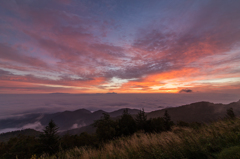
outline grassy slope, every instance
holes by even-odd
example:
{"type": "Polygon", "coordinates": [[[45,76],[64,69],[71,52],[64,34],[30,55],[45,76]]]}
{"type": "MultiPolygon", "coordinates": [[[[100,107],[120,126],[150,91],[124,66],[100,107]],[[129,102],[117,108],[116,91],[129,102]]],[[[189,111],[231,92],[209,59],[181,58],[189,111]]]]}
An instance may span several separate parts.
{"type": "MultiPolygon", "coordinates": [[[[228,158],[233,158],[236,154],[235,158],[240,158],[237,153],[239,153],[240,149],[240,120],[239,118],[235,120],[221,121],[206,125],[198,129],[182,128],[176,127],[175,126],[171,132],[166,132],[158,134],[145,134],[139,133],[135,134],[131,137],[117,139],[108,143],[104,145],[102,149],[98,150],[87,148],[77,148],[63,152],[58,153],[58,157],[61,158],[71,159],[80,158],[86,159],[93,158],[123,159],[147,159],[177,159],[186,158],[190,159],[219,158],[224,158],[225,155],[228,158]]],[[[56,158],[56,156],[47,157],[45,154],[41,158],[52,159],[56,158]]]]}

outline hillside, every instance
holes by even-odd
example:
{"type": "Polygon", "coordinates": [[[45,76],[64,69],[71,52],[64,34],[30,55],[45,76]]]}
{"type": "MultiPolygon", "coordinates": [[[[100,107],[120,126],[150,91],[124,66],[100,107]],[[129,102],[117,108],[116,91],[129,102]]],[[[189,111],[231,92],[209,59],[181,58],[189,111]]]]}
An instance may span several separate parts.
{"type": "Polygon", "coordinates": [[[217,120],[225,117],[226,113],[226,110],[232,107],[236,116],[240,116],[240,100],[237,102],[233,102],[229,104],[216,104],[208,102],[199,102],[181,106],[177,107],[168,108],[151,112],[147,114],[149,119],[150,118],[162,117],[166,109],[170,115],[172,120],[175,122],[179,121],[192,122],[209,122],[217,120]]]}
{"type": "MultiPolygon", "coordinates": [[[[0,143],[0,158],[14,158],[17,156],[20,158],[31,158],[32,153],[39,157],[46,152],[52,155],[58,153],[59,158],[137,158],[173,158],[172,154],[178,158],[197,158],[209,158],[209,156],[219,155],[228,148],[234,146],[238,146],[240,140],[239,136],[240,128],[239,130],[240,119],[235,117],[231,109],[224,112],[225,108],[239,109],[239,102],[234,102],[226,105],[220,104],[215,104],[207,102],[199,102],[175,108],[166,109],[177,116],[173,120],[178,121],[177,114],[186,112],[185,116],[189,115],[193,119],[196,114],[196,121],[202,117],[204,124],[179,124],[174,126],[168,113],[160,114],[167,110],[156,111],[148,113],[148,120],[145,113],[142,110],[137,116],[129,114],[126,112],[122,115],[122,110],[118,110],[111,113],[116,117],[111,117],[107,113],[99,120],[95,123],[96,129],[89,125],[84,127],[58,132],[58,126],[53,121],[45,127],[44,132],[39,138],[33,136],[38,136],[39,132],[30,129],[2,134],[3,140],[6,141],[11,137],[15,137],[4,143],[0,143]],[[214,119],[219,119],[219,117],[223,119],[214,122],[208,123],[210,118],[214,119]],[[152,119],[151,115],[155,113],[161,117],[152,119]],[[89,133],[80,133],[82,132],[91,132],[89,133]],[[228,118],[222,118],[227,116],[228,114],[228,118]],[[208,114],[209,118],[206,118],[208,114]],[[74,149],[74,147],[80,147],[74,149]]],[[[67,120],[69,116],[75,114],[72,118],[77,118],[79,112],[87,115],[103,113],[101,110],[96,112],[91,113],[90,111],[81,109],[73,112],[68,111],[52,114],[58,117],[66,117],[61,120],[67,120]]],[[[186,121],[191,118],[184,117],[182,120],[186,121]]],[[[234,113],[239,116],[238,111],[234,113]]],[[[41,158],[48,158],[46,155],[41,158]]]]}
{"type": "Polygon", "coordinates": [[[205,125],[197,129],[188,128],[184,127],[173,127],[173,130],[167,132],[151,134],[137,133],[132,136],[128,137],[124,137],[116,139],[104,144],[101,149],[97,149],[85,147],[80,147],[65,151],[62,151],[50,157],[44,154],[43,153],[42,158],[47,159],[55,159],[57,155],[59,158],[72,159],[78,158],[87,159],[106,159],[111,158],[120,159],[124,158],[125,159],[166,159],[170,158],[183,159],[209,159],[239,159],[240,151],[240,146],[239,144],[240,138],[239,134],[240,130],[240,119],[238,118],[234,120],[224,120],[205,125]]]}

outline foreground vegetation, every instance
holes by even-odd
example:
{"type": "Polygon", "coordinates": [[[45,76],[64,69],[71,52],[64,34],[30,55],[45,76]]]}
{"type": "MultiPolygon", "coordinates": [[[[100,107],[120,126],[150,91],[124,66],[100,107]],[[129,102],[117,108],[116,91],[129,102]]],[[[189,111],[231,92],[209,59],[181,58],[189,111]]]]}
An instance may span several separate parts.
{"type": "Polygon", "coordinates": [[[116,159],[121,158],[132,159],[136,158],[149,159],[179,159],[184,158],[193,159],[216,158],[225,159],[229,158],[233,159],[236,158],[240,158],[240,118],[235,118],[237,119],[225,120],[206,125],[196,129],[185,127],[179,127],[177,126],[173,127],[172,131],[167,132],[146,134],[147,133],[136,133],[130,137],[125,137],[113,140],[105,144],[99,149],[95,149],[86,147],[76,148],[64,152],[60,152],[55,155],[51,156],[43,155],[41,158],[51,159],[60,158],[72,159],[77,158],[89,159],[92,158],[104,159],[108,158],[110,159],[114,158],[116,159]]]}
{"type": "Polygon", "coordinates": [[[232,158],[230,159],[240,158],[240,119],[235,117],[232,110],[228,110],[226,118],[220,121],[205,125],[191,124],[180,122],[177,125],[173,126],[169,116],[166,111],[164,118],[151,119],[147,120],[143,110],[141,111],[136,119],[131,121],[126,111],[119,120],[113,121],[105,114],[102,119],[95,122],[94,124],[97,128],[96,134],[90,135],[86,133],[83,133],[79,135],[66,135],[60,138],[56,135],[57,128],[52,121],[50,123],[46,128],[44,133],[38,139],[29,137],[26,137],[20,141],[17,141],[22,138],[12,138],[7,144],[11,143],[15,149],[17,153],[8,149],[0,151],[6,155],[1,157],[0,158],[12,158],[18,156],[18,158],[30,158],[35,159],[39,158],[44,159],[70,159],[81,158],[86,159],[95,158],[102,159],[100,158],[130,159],[134,158],[139,159],[155,159],[170,159],[174,158],[178,159],[185,158],[183,159],[225,158],[223,159],[232,158]],[[19,153],[30,152],[25,155],[19,153]],[[121,126],[123,122],[128,122],[121,126]],[[135,126],[135,129],[129,129],[135,126]],[[33,146],[35,142],[37,145],[33,146]],[[21,145],[27,145],[25,147],[21,145]]]}
{"type": "MultiPolygon", "coordinates": [[[[87,146],[91,148],[99,149],[107,142],[114,139],[125,136],[130,136],[138,131],[141,131],[147,133],[169,131],[174,123],[171,120],[170,116],[166,110],[164,117],[161,117],[152,119],[148,119],[143,109],[138,113],[135,119],[129,114],[127,108],[120,118],[116,120],[111,119],[109,114],[103,113],[102,118],[94,122],[93,126],[96,127],[96,133],[92,134],[84,133],[77,135],[72,135],[66,134],[63,136],[58,136],[58,128],[52,119],[39,136],[32,136],[20,135],[16,137],[11,138],[8,142],[4,142],[0,143],[0,159],[6,159],[25,158],[30,158],[34,153],[34,157],[38,157],[45,153],[51,155],[55,154],[60,151],[65,151],[71,149],[75,147],[80,147],[87,146]]],[[[14,132],[10,134],[15,134],[14,132]]]]}

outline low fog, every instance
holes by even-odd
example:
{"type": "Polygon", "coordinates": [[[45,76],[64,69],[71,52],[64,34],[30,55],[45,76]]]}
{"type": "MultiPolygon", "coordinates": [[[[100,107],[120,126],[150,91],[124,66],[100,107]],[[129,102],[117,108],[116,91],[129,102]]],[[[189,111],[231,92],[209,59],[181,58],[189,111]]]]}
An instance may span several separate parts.
{"type": "Polygon", "coordinates": [[[34,129],[38,131],[42,131],[44,127],[43,126],[39,121],[35,121],[37,122],[27,124],[21,127],[17,128],[10,128],[2,129],[0,130],[0,134],[3,133],[14,131],[28,129],[34,129]]]}
{"type": "Polygon", "coordinates": [[[40,95],[36,94],[26,95],[6,95],[0,94],[0,106],[1,110],[0,115],[0,119],[25,115],[35,113],[50,113],[59,112],[67,110],[73,111],[79,109],[84,108],[91,111],[103,110],[108,112],[116,110],[123,108],[127,108],[138,109],[144,108],[146,112],[147,112],[168,107],[173,107],[191,103],[201,101],[207,101],[215,103],[221,103],[226,104],[235,101],[239,100],[240,96],[234,94],[218,93],[220,94],[200,93],[195,93],[191,92],[189,93],[167,94],[44,94],[40,95]]]}
{"type": "MultiPolygon", "coordinates": [[[[43,118],[44,114],[49,114],[58,112],[62,112],[67,110],[72,111],[83,108],[88,110],[92,112],[99,110],[103,110],[107,112],[112,112],[112,111],[124,108],[139,109],[144,108],[145,111],[148,112],[161,109],[168,107],[174,107],[201,101],[207,101],[215,103],[220,103],[227,104],[239,100],[239,96],[231,94],[221,94],[223,93],[216,94],[196,93],[189,91],[184,91],[184,93],[172,94],[44,94],[40,95],[35,94],[29,95],[0,95],[0,106],[1,110],[0,115],[0,122],[6,126],[0,128],[0,133],[31,128],[40,131],[45,127],[39,121],[43,118]],[[9,119],[15,119],[14,121],[24,120],[24,124],[14,127],[9,124],[8,126],[9,119]],[[32,121],[25,120],[26,117],[31,117],[32,121]]],[[[87,125],[84,122],[80,121],[69,125],[70,130],[71,129],[79,128],[87,125]]]]}

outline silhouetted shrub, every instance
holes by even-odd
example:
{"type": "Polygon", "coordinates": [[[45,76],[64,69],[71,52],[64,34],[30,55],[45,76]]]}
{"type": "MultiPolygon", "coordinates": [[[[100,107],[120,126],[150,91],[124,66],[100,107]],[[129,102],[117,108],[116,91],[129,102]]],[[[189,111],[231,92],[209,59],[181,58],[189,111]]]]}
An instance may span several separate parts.
{"type": "Polygon", "coordinates": [[[174,124],[172,120],[171,122],[171,118],[167,111],[168,110],[165,110],[164,117],[163,116],[164,122],[164,130],[167,131],[171,130],[171,128],[174,124]]]}
{"type": "Polygon", "coordinates": [[[47,125],[43,131],[45,132],[39,136],[39,140],[40,140],[42,151],[43,151],[51,155],[52,154],[53,154],[59,151],[59,139],[60,139],[57,133],[58,132],[58,128],[56,124],[51,120],[48,125],[47,125]]]}
{"type": "Polygon", "coordinates": [[[218,156],[219,159],[239,159],[240,157],[240,146],[233,146],[235,147],[231,147],[223,150],[218,156]]]}
{"type": "Polygon", "coordinates": [[[117,132],[116,131],[117,126],[117,122],[113,121],[115,120],[110,119],[110,115],[106,113],[103,113],[103,117],[101,119],[94,122],[93,126],[97,128],[96,131],[97,137],[98,137],[100,141],[105,141],[113,139],[115,137],[116,137],[117,132]]]}
{"type": "Polygon", "coordinates": [[[148,126],[147,132],[155,133],[159,133],[165,130],[165,124],[164,126],[165,122],[164,124],[164,118],[160,117],[156,118],[152,118],[147,121],[147,128],[148,126]]]}
{"type": "Polygon", "coordinates": [[[178,121],[176,125],[182,127],[189,127],[191,125],[189,123],[182,121],[178,121]]]}
{"type": "Polygon", "coordinates": [[[123,113],[121,117],[118,121],[118,128],[117,132],[118,136],[123,136],[121,135],[126,136],[131,135],[137,131],[135,130],[137,130],[135,121],[132,116],[128,113],[128,109],[127,109],[123,111],[123,113]]]}
{"type": "Polygon", "coordinates": [[[146,132],[147,126],[147,116],[145,112],[144,113],[144,109],[140,110],[140,111],[136,116],[135,120],[136,124],[138,130],[142,130],[146,132]]]}
{"type": "Polygon", "coordinates": [[[230,119],[234,119],[236,117],[233,111],[233,108],[229,108],[228,110],[227,108],[227,113],[226,118],[230,119]]]}

